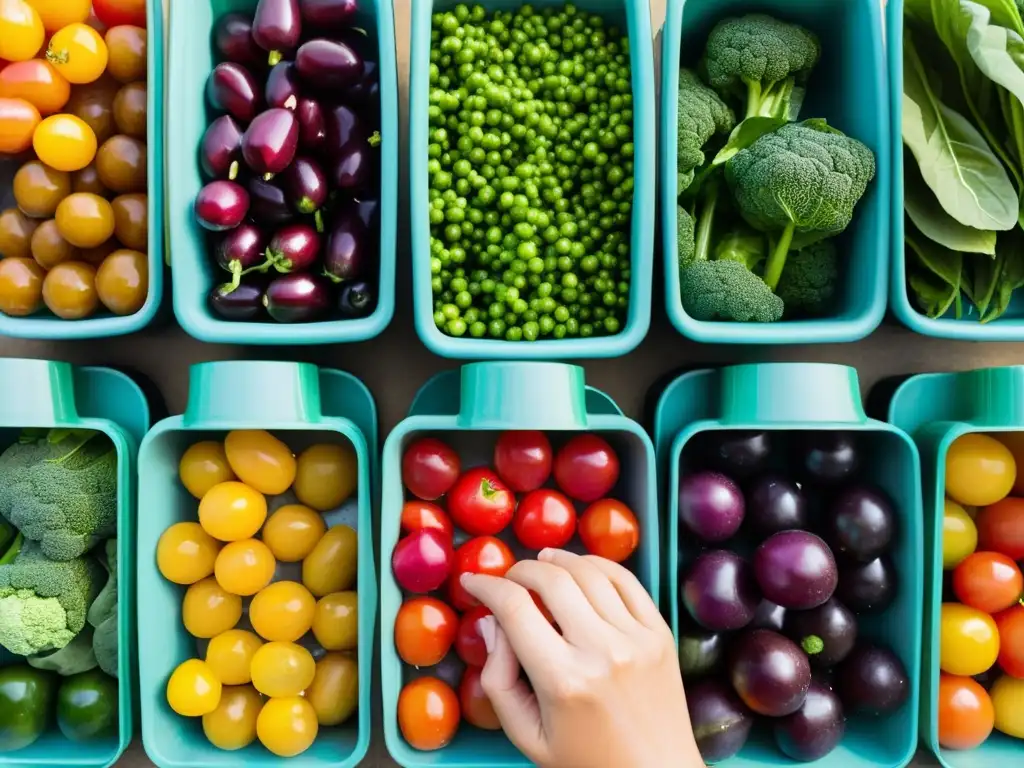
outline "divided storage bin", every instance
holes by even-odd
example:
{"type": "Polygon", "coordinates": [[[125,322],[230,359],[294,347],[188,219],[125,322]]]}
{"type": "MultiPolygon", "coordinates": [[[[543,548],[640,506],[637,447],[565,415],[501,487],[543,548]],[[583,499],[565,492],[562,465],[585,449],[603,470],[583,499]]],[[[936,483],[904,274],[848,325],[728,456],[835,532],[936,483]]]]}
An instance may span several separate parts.
{"type": "Polygon", "coordinates": [[[923,471],[925,586],[924,595],[924,633],[920,727],[921,737],[945,768],[982,768],[987,766],[1020,764],[1024,759],[1024,742],[995,731],[980,747],[962,752],[939,747],[937,698],[939,684],[940,620],[943,597],[943,527],[947,453],[951,444],[962,435],[979,432],[991,433],[1024,431],[1024,366],[956,372],[914,375],[899,386],[889,403],[889,421],[912,436],[921,451],[923,471]]]}
{"type": "Polygon", "coordinates": [[[667,0],[665,25],[661,32],[660,152],[659,165],[661,245],[665,276],[665,300],[669,318],[680,334],[700,342],[750,344],[829,343],[855,341],[868,336],[881,322],[885,313],[890,205],[890,129],[899,134],[899,122],[891,129],[886,117],[889,106],[885,76],[880,0],[770,0],[754,3],[749,0],[667,0]],[[695,65],[703,52],[708,33],[720,19],[757,12],[765,13],[806,26],[822,39],[822,57],[808,83],[801,119],[823,117],[833,126],[866,144],[876,155],[876,175],[856,209],[852,225],[837,239],[844,273],[832,313],[826,317],[761,324],[695,320],[684,311],[680,297],[677,237],[677,108],[679,67],[695,65]]]}
{"type": "MultiPolygon", "coordinates": [[[[150,405],[140,388],[126,375],[108,368],[73,366],[67,363],[24,359],[0,359],[0,444],[5,450],[25,428],[59,428],[96,430],[110,438],[117,452],[118,464],[117,578],[118,590],[118,735],[89,742],[73,742],[64,737],[51,717],[49,730],[30,746],[14,752],[0,753],[0,766],[23,768],[34,766],[59,766],[63,768],[106,768],[115,764],[132,740],[136,705],[137,643],[135,619],[135,535],[136,523],[135,472],[138,447],[149,426],[150,405]]],[[[22,659],[0,648],[0,666],[24,663],[22,659]]]]}
{"type": "MultiPolygon", "coordinates": [[[[207,362],[191,367],[189,397],[185,413],[162,420],[147,434],[139,453],[139,490],[144,512],[140,517],[138,547],[140,680],[143,743],[150,758],[162,768],[209,767],[236,765],[271,766],[281,761],[256,742],[239,752],[222,751],[211,745],[204,736],[200,718],[184,718],[169,709],[165,688],[172,671],[185,659],[201,657],[197,641],[183,627],[181,605],[185,589],[164,579],[157,568],[156,549],[161,534],[173,523],[197,520],[197,502],[180,483],[178,469],[182,453],[193,443],[207,439],[221,439],[233,429],[267,429],[286,442],[295,453],[315,443],[340,443],[346,440],[353,446],[358,464],[357,493],[337,510],[326,514],[328,526],[340,522],[358,531],[358,711],[343,726],[322,729],[311,749],[289,761],[297,766],[314,765],[353,768],[366,756],[371,736],[371,689],[377,595],[372,532],[372,476],[377,453],[377,420],[375,402],[366,387],[352,375],[297,362],[207,362]]],[[[295,580],[294,564],[278,564],[278,576],[295,580]]],[[[291,500],[290,493],[268,499],[271,512],[291,500]]]]}
{"type": "MultiPolygon", "coordinates": [[[[862,463],[858,478],[879,488],[891,498],[897,515],[897,531],[891,554],[898,576],[895,602],[881,614],[858,616],[859,638],[884,643],[902,660],[909,678],[909,698],[899,710],[885,718],[850,716],[842,742],[833,752],[813,764],[830,768],[903,768],[915,754],[921,644],[921,590],[923,582],[920,470],[917,448],[904,432],[888,424],[865,417],[855,369],[829,364],[756,364],[686,372],[667,385],[656,406],[654,428],[659,467],[666,484],[664,490],[667,599],[672,628],[677,637],[681,629],[680,580],[701,545],[680,527],[678,495],[682,473],[689,469],[687,445],[708,433],[726,430],[766,430],[770,436],[793,431],[845,431],[854,433],[860,442],[862,463]]],[[[770,738],[760,738],[757,725],[740,754],[719,764],[726,766],[786,765],[792,762],[776,749],[770,738]]],[[[786,467],[773,462],[773,468],[785,472],[786,467]]],[[[812,506],[810,512],[812,523],[818,511],[812,506]]]]}
{"type": "MultiPolygon", "coordinates": [[[[524,768],[532,764],[499,732],[482,731],[463,723],[455,739],[440,751],[418,752],[403,739],[397,720],[397,703],[401,687],[413,677],[440,674],[435,667],[412,670],[404,666],[395,648],[394,624],[404,596],[391,570],[391,554],[400,536],[400,516],[404,498],[401,467],[405,448],[417,438],[431,436],[443,441],[459,452],[463,468],[491,464],[495,438],[504,430],[544,430],[556,449],[573,433],[587,431],[602,435],[618,453],[622,475],[611,495],[624,501],[639,519],[640,547],[626,563],[658,602],[659,545],[654,454],[649,437],[637,423],[626,417],[605,393],[585,385],[583,368],[560,363],[472,363],[433,377],[417,392],[406,418],[397,425],[386,440],[383,455],[383,473],[381,541],[381,649],[385,741],[392,757],[405,768],[433,767],[524,768]]],[[[522,550],[513,542],[511,528],[499,535],[508,541],[516,555],[522,550]]],[[[576,537],[569,548],[579,548],[576,537]]]]}
{"type": "MultiPolygon", "coordinates": [[[[634,182],[630,249],[631,271],[628,317],[617,334],[602,337],[551,339],[512,342],[491,338],[451,337],[439,331],[434,320],[434,301],[431,288],[428,154],[429,59],[431,47],[431,14],[453,9],[458,0],[418,0],[411,4],[411,61],[409,91],[409,163],[414,316],[417,333],[429,350],[443,357],[459,359],[514,359],[533,360],[602,358],[625,355],[640,345],[650,326],[654,230],[656,113],[649,0],[581,0],[573,4],[580,9],[597,14],[626,32],[629,42],[633,106],[634,182]]],[[[478,4],[489,11],[518,9],[522,4],[513,0],[481,0],[478,4]]],[[[565,6],[565,0],[539,0],[531,5],[536,8],[565,6]]]]}
{"type": "Polygon", "coordinates": [[[212,35],[217,19],[230,12],[254,13],[258,0],[197,0],[170,4],[170,71],[168,89],[168,202],[174,309],[178,322],[188,334],[204,342],[261,345],[331,344],[363,341],[380,335],[393,317],[395,298],[395,247],[398,200],[398,155],[399,151],[398,94],[394,21],[392,0],[368,0],[360,3],[355,23],[377,41],[381,118],[379,249],[378,298],[375,310],[364,318],[287,324],[266,320],[262,322],[233,322],[222,319],[210,310],[207,298],[211,289],[231,275],[215,267],[206,232],[194,218],[194,201],[204,182],[199,163],[200,143],[209,123],[216,115],[208,109],[205,93],[208,76],[219,61],[213,48],[212,35]]]}

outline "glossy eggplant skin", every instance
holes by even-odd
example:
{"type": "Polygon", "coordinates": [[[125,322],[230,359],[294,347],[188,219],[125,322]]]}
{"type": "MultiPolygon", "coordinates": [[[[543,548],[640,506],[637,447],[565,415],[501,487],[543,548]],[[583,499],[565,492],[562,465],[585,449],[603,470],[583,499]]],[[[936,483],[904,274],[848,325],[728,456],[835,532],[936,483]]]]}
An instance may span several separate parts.
{"type": "Polygon", "coordinates": [[[197,220],[201,226],[211,231],[220,232],[235,228],[241,224],[249,211],[250,199],[244,187],[233,181],[219,180],[208,183],[202,188],[196,198],[194,208],[197,220]]]}
{"type": "Polygon", "coordinates": [[[325,146],[332,159],[337,160],[345,155],[351,146],[366,142],[367,136],[360,117],[351,107],[343,104],[330,109],[325,117],[326,129],[325,146]]]}
{"type": "Polygon", "coordinates": [[[252,22],[249,16],[239,13],[229,13],[219,18],[215,26],[214,36],[215,46],[222,60],[243,65],[253,71],[257,71],[266,64],[266,55],[256,44],[252,37],[252,22]]]}
{"type": "Polygon", "coordinates": [[[212,311],[222,319],[237,322],[244,322],[258,319],[266,312],[263,303],[264,286],[265,280],[251,280],[247,277],[245,281],[234,287],[231,282],[216,285],[209,294],[208,302],[212,311]]]}
{"type": "Polygon", "coordinates": [[[327,202],[328,190],[326,176],[315,161],[306,156],[298,156],[282,175],[282,184],[292,206],[299,214],[310,215],[318,211],[327,202]]]}
{"type": "Polygon", "coordinates": [[[336,28],[351,22],[358,8],[357,0],[299,0],[299,4],[302,21],[307,28],[326,29],[336,28]]]}
{"type": "Polygon", "coordinates": [[[379,69],[377,63],[371,59],[363,59],[362,71],[358,80],[346,89],[346,96],[350,99],[366,104],[372,104],[379,100],[379,69]]]}
{"type": "Polygon", "coordinates": [[[274,184],[257,177],[253,177],[249,179],[247,188],[251,201],[250,211],[253,219],[259,222],[262,226],[273,227],[289,222],[294,218],[292,210],[288,203],[284,190],[274,184]]]}
{"type": "Polygon", "coordinates": [[[248,125],[257,115],[262,105],[262,96],[255,78],[244,66],[231,62],[226,62],[217,65],[210,74],[207,83],[207,97],[210,104],[216,110],[227,113],[243,125],[248,125]]]}
{"type": "Polygon", "coordinates": [[[372,168],[373,158],[371,154],[374,150],[367,144],[359,145],[353,144],[336,158],[332,170],[331,180],[336,188],[352,193],[364,189],[372,175],[372,168]]]}
{"type": "Polygon", "coordinates": [[[205,175],[210,179],[225,178],[234,181],[238,173],[238,165],[241,158],[241,141],[243,133],[235,120],[230,115],[222,115],[214,120],[207,129],[202,140],[200,152],[200,162],[205,175]]]}
{"type": "Polygon", "coordinates": [[[829,668],[839,663],[853,650],[857,637],[857,621],[853,613],[845,606],[833,597],[820,606],[806,611],[787,611],[783,632],[807,652],[812,667],[821,668],[829,668]]]}
{"type": "Polygon", "coordinates": [[[272,318],[280,323],[306,322],[318,319],[328,310],[330,302],[330,292],[325,282],[313,275],[305,273],[292,273],[278,277],[272,281],[263,295],[263,304],[272,318]]]}
{"type": "Polygon", "coordinates": [[[215,259],[218,265],[227,272],[240,275],[242,271],[262,265],[266,260],[265,253],[267,240],[264,234],[255,224],[244,222],[233,230],[229,231],[220,239],[215,248],[215,259]]]}
{"type": "Polygon", "coordinates": [[[876,715],[888,714],[901,707],[909,698],[910,686],[907,671],[898,657],[887,648],[870,644],[856,646],[838,669],[837,690],[848,712],[876,715]]]}
{"type": "Polygon", "coordinates": [[[684,631],[679,635],[678,650],[680,668],[684,678],[688,680],[720,671],[724,664],[727,640],[727,634],[696,628],[684,631]]]}
{"type": "Polygon", "coordinates": [[[366,229],[356,215],[341,215],[335,220],[328,238],[324,256],[324,267],[325,275],[334,282],[341,282],[355,280],[365,276],[367,269],[368,254],[366,245],[367,237],[366,229]]]}
{"type": "Polygon", "coordinates": [[[318,38],[303,43],[296,53],[295,67],[304,81],[318,88],[330,89],[347,88],[358,83],[363,74],[363,59],[350,47],[342,42],[318,38]]]}
{"type": "Polygon", "coordinates": [[[298,103],[299,91],[298,74],[294,64],[290,62],[283,61],[274,66],[268,75],[265,90],[265,98],[267,105],[271,108],[281,108],[294,111],[298,103]]]}
{"type": "Polygon", "coordinates": [[[325,115],[320,103],[314,99],[307,97],[302,97],[298,101],[295,111],[300,130],[300,145],[306,151],[312,153],[319,153],[326,147],[327,127],[325,115]]]}
{"type": "Polygon", "coordinates": [[[341,318],[353,319],[367,316],[372,313],[376,300],[375,292],[368,282],[362,281],[344,283],[340,291],[336,305],[341,318]]]}
{"type": "Polygon", "coordinates": [[[800,762],[811,762],[827,755],[841,742],[845,732],[845,717],[840,699],[830,688],[818,681],[812,680],[803,704],[796,712],[775,721],[773,725],[775,741],[781,751],[789,757],[800,762]]]}
{"type": "Polygon", "coordinates": [[[267,254],[277,272],[286,273],[307,271],[315,264],[320,252],[320,237],[316,230],[309,224],[301,222],[287,225],[276,232],[269,243],[267,254]]]}
{"type": "Polygon", "coordinates": [[[894,564],[887,554],[868,563],[843,565],[839,572],[839,581],[835,594],[844,604],[857,613],[880,613],[890,606],[896,597],[898,578],[894,564]]]}
{"type": "Polygon", "coordinates": [[[252,37],[258,46],[268,52],[268,62],[272,66],[280,62],[284,54],[296,48],[301,38],[301,21],[297,0],[259,0],[254,14],[252,37]]]}
{"type": "Polygon", "coordinates": [[[247,164],[253,172],[261,175],[276,174],[285,170],[292,161],[298,148],[298,123],[293,113],[285,109],[276,108],[264,111],[255,118],[245,132],[242,142],[242,154],[247,164]]]}

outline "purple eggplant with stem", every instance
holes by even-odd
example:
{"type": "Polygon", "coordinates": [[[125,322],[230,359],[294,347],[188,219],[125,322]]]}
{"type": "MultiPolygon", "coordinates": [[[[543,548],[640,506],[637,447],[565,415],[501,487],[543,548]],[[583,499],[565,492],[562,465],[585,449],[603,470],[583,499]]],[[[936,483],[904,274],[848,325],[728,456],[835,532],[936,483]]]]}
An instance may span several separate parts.
{"type": "Polygon", "coordinates": [[[306,223],[293,223],[279,229],[270,241],[266,254],[268,260],[277,271],[282,273],[303,272],[310,270],[319,257],[321,242],[320,236],[314,227],[306,223]]]}
{"type": "Polygon", "coordinates": [[[362,143],[352,143],[347,148],[336,155],[332,169],[331,180],[336,188],[350,192],[354,192],[365,188],[373,173],[376,151],[381,139],[379,132],[375,132],[362,143]]]}
{"type": "Polygon", "coordinates": [[[350,23],[353,19],[358,9],[357,0],[299,0],[299,7],[303,23],[311,28],[322,29],[334,29],[350,23]]]}
{"type": "Polygon", "coordinates": [[[298,103],[299,91],[298,74],[294,63],[283,61],[273,67],[268,75],[264,94],[267,105],[271,108],[281,108],[294,111],[298,103]]]}
{"type": "Polygon", "coordinates": [[[211,178],[226,178],[233,181],[237,178],[241,156],[241,143],[243,132],[233,118],[228,115],[222,115],[214,120],[207,129],[201,142],[200,161],[204,173],[211,178]]]}
{"type": "Polygon", "coordinates": [[[242,154],[247,164],[253,172],[259,174],[266,180],[285,170],[294,158],[298,147],[298,123],[293,113],[287,109],[275,108],[263,112],[254,119],[242,137],[242,154]]]}
{"type": "Polygon", "coordinates": [[[252,218],[263,226],[272,227],[291,222],[294,217],[293,212],[288,203],[284,190],[269,181],[265,181],[258,177],[250,177],[248,184],[248,190],[251,200],[251,205],[250,209],[252,218]]]}
{"type": "Polygon", "coordinates": [[[253,22],[252,37],[258,46],[268,52],[268,63],[273,66],[280,62],[284,54],[298,47],[301,36],[301,24],[298,0],[258,0],[253,22]]]}
{"type": "Polygon", "coordinates": [[[239,286],[242,276],[255,271],[265,272],[271,263],[266,257],[267,238],[256,225],[245,222],[223,236],[215,247],[215,259],[219,267],[233,275],[229,285],[235,288],[239,286]]]}
{"type": "Polygon", "coordinates": [[[346,282],[342,287],[336,304],[340,316],[347,319],[354,319],[364,317],[371,313],[375,304],[375,293],[371,286],[365,281],[346,282]]]}
{"type": "Polygon", "coordinates": [[[363,74],[363,61],[357,52],[343,42],[319,38],[302,43],[296,54],[295,67],[304,81],[319,88],[334,89],[350,87],[358,82],[363,74]]]}
{"type": "Polygon", "coordinates": [[[293,273],[277,277],[269,285],[263,295],[262,302],[267,311],[274,320],[283,323],[306,322],[318,319],[326,312],[330,304],[330,291],[326,281],[308,273],[293,273]]]}
{"type": "Polygon", "coordinates": [[[215,26],[214,37],[215,47],[223,60],[240,64],[250,69],[254,69],[265,66],[266,59],[264,54],[252,38],[252,20],[242,13],[229,13],[219,18],[215,26]]]}
{"type": "Polygon", "coordinates": [[[227,113],[244,125],[249,124],[257,115],[262,105],[262,95],[254,77],[244,66],[231,62],[218,64],[212,71],[207,81],[206,92],[208,101],[214,109],[227,113]]]}
{"type": "Polygon", "coordinates": [[[325,148],[327,133],[326,118],[319,102],[309,97],[300,97],[297,103],[295,112],[299,125],[301,147],[308,152],[319,152],[325,148]]]}
{"type": "Polygon", "coordinates": [[[250,204],[250,198],[244,187],[234,181],[218,180],[205,185],[198,194],[194,204],[195,215],[199,224],[210,231],[219,232],[229,230],[239,226],[247,215],[250,204]]]}
{"type": "Polygon", "coordinates": [[[324,273],[327,278],[336,283],[356,280],[365,276],[368,258],[367,246],[368,234],[365,227],[356,215],[350,213],[336,218],[334,222],[326,244],[324,259],[324,273]]]}
{"type": "Polygon", "coordinates": [[[315,216],[317,232],[323,232],[323,220],[321,210],[328,198],[327,179],[320,167],[310,157],[298,156],[281,176],[282,185],[291,204],[298,213],[315,216]]]}
{"type": "Polygon", "coordinates": [[[236,286],[231,282],[223,283],[215,286],[208,296],[208,302],[213,312],[223,319],[231,321],[250,321],[256,319],[265,312],[263,299],[267,280],[263,279],[248,279],[236,286]]]}

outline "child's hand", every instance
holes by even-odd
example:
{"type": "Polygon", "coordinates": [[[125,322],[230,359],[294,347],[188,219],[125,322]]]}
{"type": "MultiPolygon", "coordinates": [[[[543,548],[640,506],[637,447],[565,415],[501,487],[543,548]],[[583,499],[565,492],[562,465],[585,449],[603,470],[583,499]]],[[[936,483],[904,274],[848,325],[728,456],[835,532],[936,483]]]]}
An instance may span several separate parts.
{"type": "Polygon", "coordinates": [[[607,560],[555,550],[543,550],[536,561],[518,561],[503,578],[481,575],[463,575],[461,584],[495,614],[479,623],[489,654],[480,680],[508,737],[530,760],[545,768],[689,768],[703,766],[692,735],[673,636],[648,594],[628,570],[607,560]],[[561,636],[545,619],[527,590],[537,592],[562,632],[561,636]],[[519,676],[520,664],[532,683],[533,692],[519,676]]]}

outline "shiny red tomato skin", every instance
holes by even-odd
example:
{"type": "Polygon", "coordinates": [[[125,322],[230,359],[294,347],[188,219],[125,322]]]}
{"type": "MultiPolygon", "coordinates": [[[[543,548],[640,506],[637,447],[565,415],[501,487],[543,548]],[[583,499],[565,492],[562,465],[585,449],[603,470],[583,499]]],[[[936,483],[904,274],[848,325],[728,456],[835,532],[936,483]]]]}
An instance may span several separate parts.
{"type": "Polygon", "coordinates": [[[93,0],[93,11],[97,18],[108,28],[120,25],[131,25],[146,28],[146,4],[144,0],[93,0]]]}
{"type": "Polygon", "coordinates": [[[554,548],[563,548],[572,538],[575,532],[577,517],[575,509],[570,499],[558,491],[547,489],[541,489],[530,492],[522,498],[516,508],[513,523],[513,529],[518,540],[529,549],[540,550],[547,547],[554,548]]]}
{"type": "Polygon", "coordinates": [[[458,479],[461,469],[461,463],[458,455],[452,448],[441,441],[433,438],[422,438],[413,442],[406,448],[402,461],[402,480],[409,492],[418,498],[427,501],[434,501],[449,491],[458,479]]]}
{"type": "Polygon", "coordinates": [[[552,468],[553,458],[551,445],[544,433],[539,431],[507,431],[502,433],[496,443],[494,453],[494,466],[499,476],[514,492],[521,493],[532,491],[543,486],[550,476],[552,468]]]}
{"type": "Polygon", "coordinates": [[[588,552],[615,562],[623,562],[633,553],[639,544],[640,538],[639,524],[636,517],[626,504],[614,499],[603,499],[590,505],[580,518],[578,527],[581,540],[588,552]]]}
{"type": "Polygon", "coordinates": [[[460,706],[463,719],[472,726],[487,730],[501,730],[501,724],[490,701],[483,689],[481,681],[481,669],[471,666],[466,669],[459,687],[460,706]]]}
{"type": "Polygon", "coordinates": [[[1002,553],[1016,561],[1024,560],[1024,498],[1008,497],[981,510],[976,520],[978,531],[978,549],[1002,553]]]}
{"type": "Polygon", "coordinates": [[[1017,605],[1000,613],[993,617],[999,630],[1000,644],[998,663],[1004,672],[1013,677],[1024,678],[1024,605],[1017,605]]]}
{"type": "Polygon", "coordinates": [[[414,597],[406,600],[400,608],[395,623],[395,643],[400,657],[405,663],[418,667],[424,667],[436,665],[444,658],[455,639],[459,623],[458,617],[451,607],[439,600],[429,597],[414,597]]]}
{"type": "Polygon", "coordinates": [[[515,496],[494,471],[482,466],[465,471],[448,493],[447,502],[448,511],[456,526],[474,536],[485,536],[497,534],[505,528],[512,520],[515,508],[515,496]]]}
{"type": "Polygon", "coordinates": [[[557,452],[554,462],[554,477],[559,488],[570,497],[578,501],[593,502],[607,495],[617,483],[620,472],[620,462],[615,452],[607,441],[595,434],[583,433],[574,437],[557,452]]]}
{"type": "Polygon", "coordinates": [[[457,654],[464,663],[472,667],[482,667],[485,663],[488,655],[485,643],[478,627],[479,620],[487,616],[491,615],[491,611],[483,605],[477,605],[464,613],[460,619],[454,641],[454,646],[457,654]]]}
{"type": "Polygon", "coordinates": [[[1015,562],[1005,555],[995,552],[975,552],[968,556],[954,569],[952,579],[953,591],[960,602],[978,610],[991,614],[1010,608],[1019,600],[1024,589],[1024,577],[1015,562]]]}
{"type": "Polygon", "coordinates": [[[497,576],[504,576],[515,562],[515,557],[511,550],[504,542],[492,536],[481,536],[469,540],[456,550],[453,567],[449,581],[449,603],[458,610],[465,611],[480,604],[460,584],[460,576],[465,573],[473,573],[497,576]]]}
{"type": "Polygon", "coordinates": [[[435,530],[452,541],[454,534],[454,526],[448,514],[436,504],[418,499],[414,499],[404,502],[401,517],[401,530],[405,533],[411,533],[418,530],[427,529],[435,530]]]}

